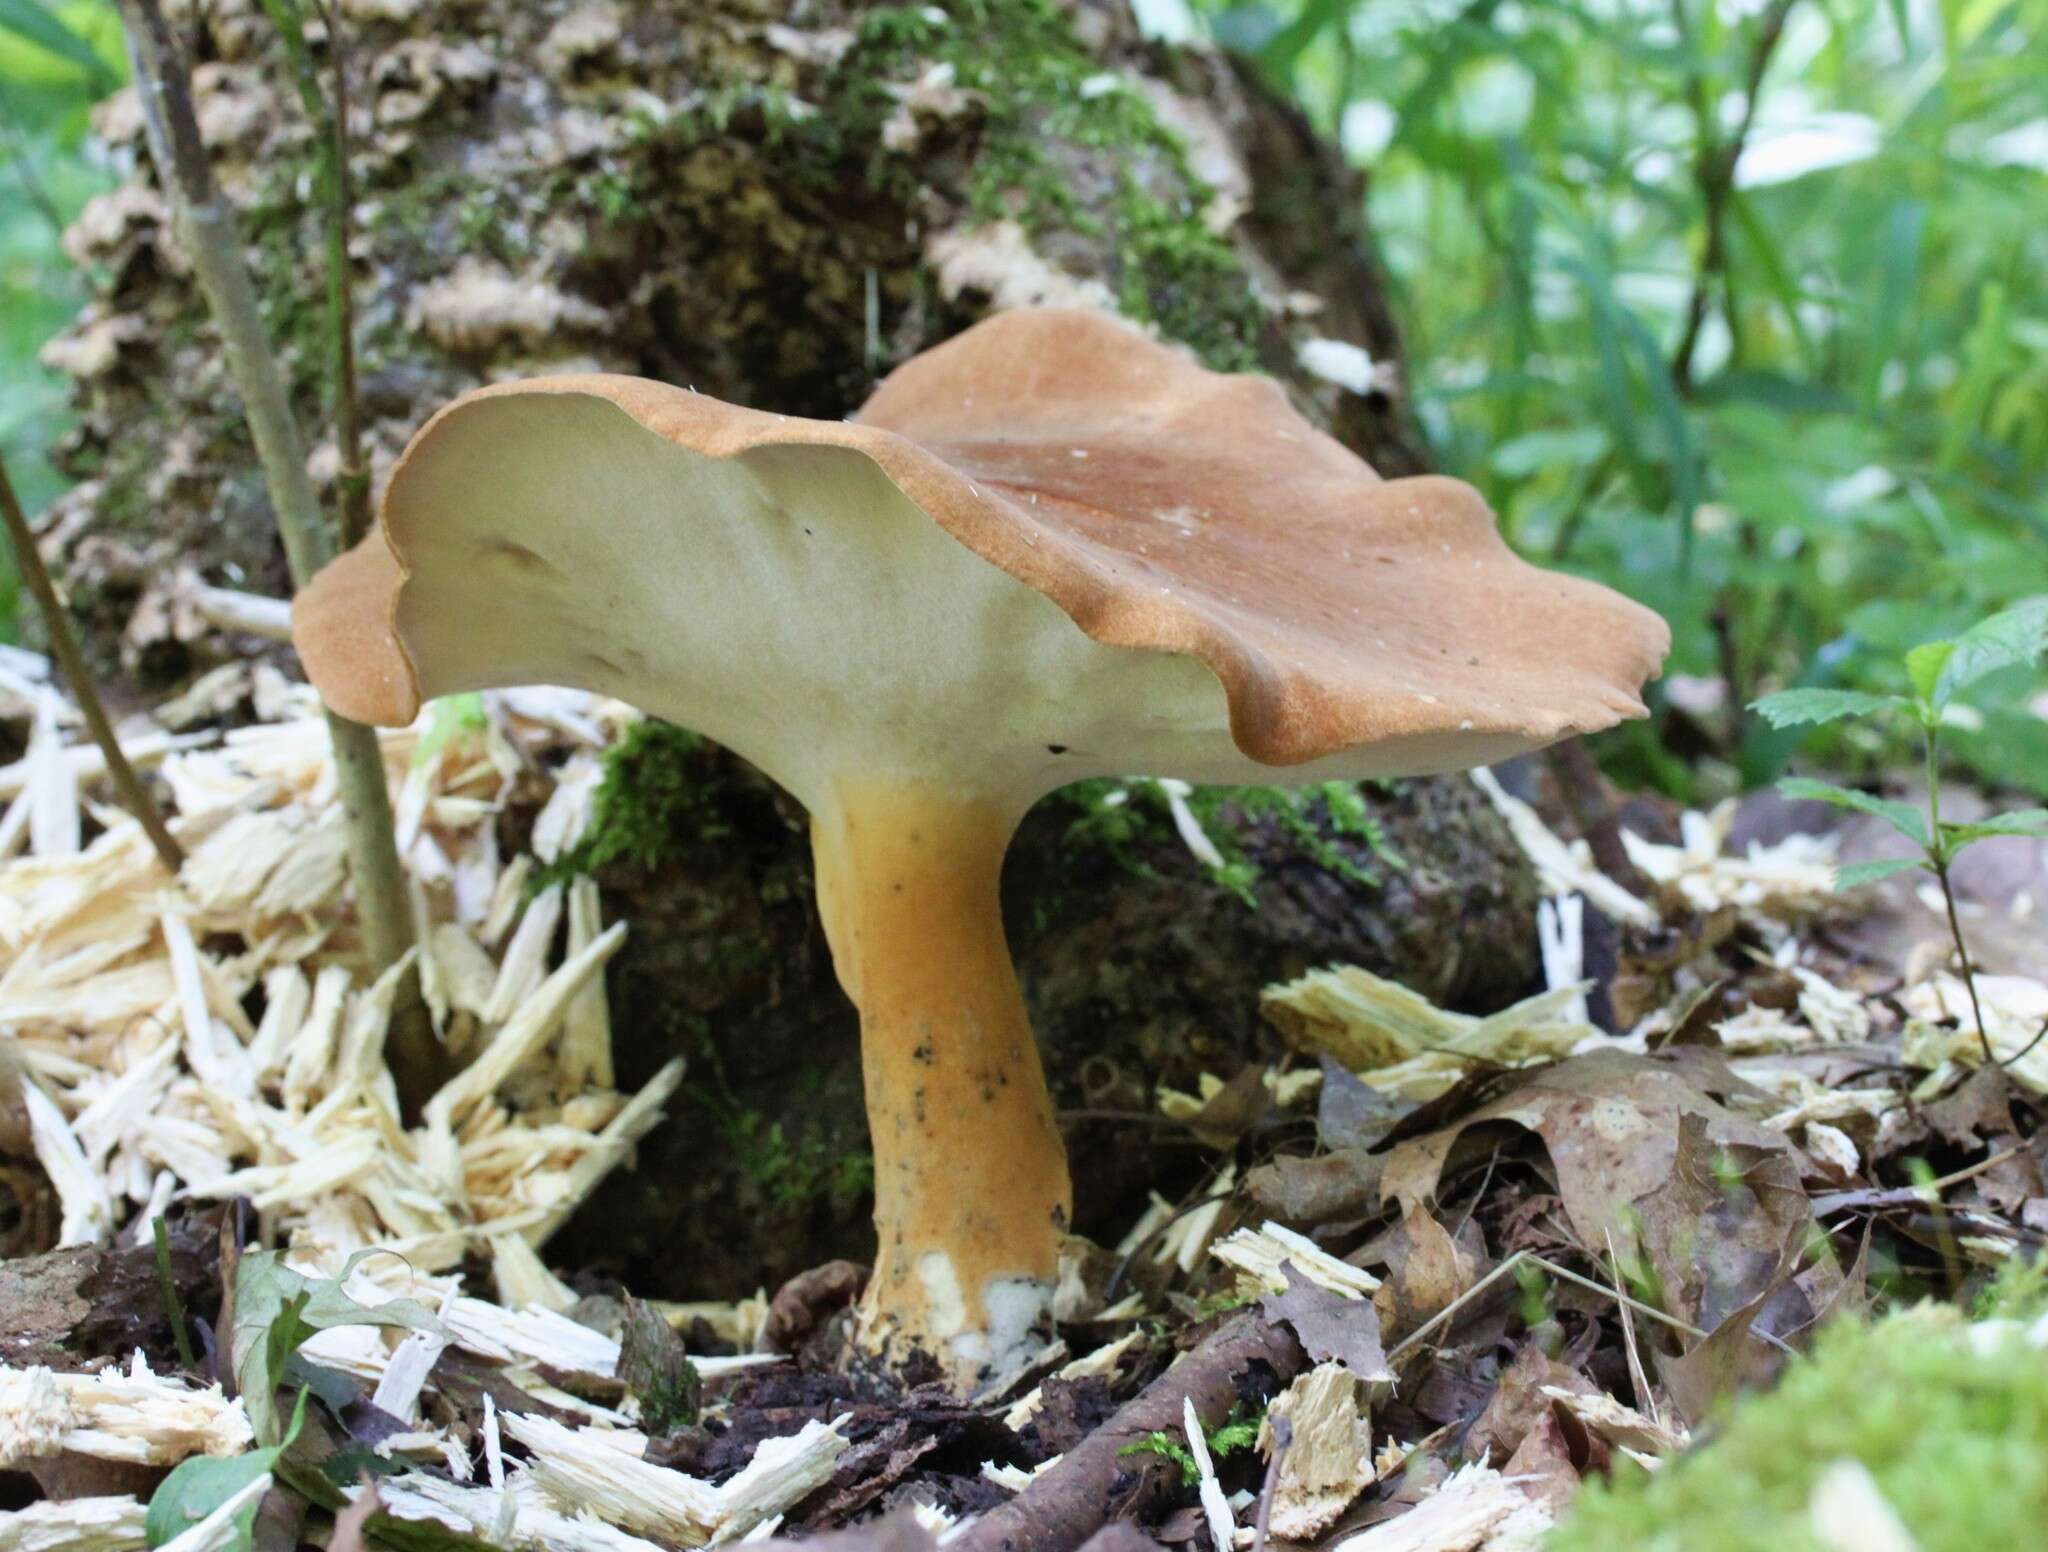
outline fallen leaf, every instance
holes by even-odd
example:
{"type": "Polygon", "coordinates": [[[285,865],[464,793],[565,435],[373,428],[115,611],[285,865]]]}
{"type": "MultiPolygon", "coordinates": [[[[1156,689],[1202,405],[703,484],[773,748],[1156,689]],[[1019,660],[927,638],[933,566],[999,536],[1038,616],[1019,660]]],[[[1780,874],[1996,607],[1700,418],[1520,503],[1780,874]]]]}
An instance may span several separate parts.
{"type": "Polygon", "coordinates": [[[1288,1286],[1284,1292],[1268,1295],[1259,1302],[1261,1310],[1269,1320],[1290,1326],[1307,1354],[1318,1363],[1336,1362],[1362,1381],[1391,1380],[1395,1377],[1384,1353],[1379,1316],[1370,1300],[1347,1296],[1319,1286],[1302,1276],[1291,1261],[1281,1267],[1288,1286]]]}
{"type": "Polygon", "coordinates": [[[1811,1206],[1802,1186],[1797,1159],[1780,1138],[1775,1149],[1712,1139],[1708,1118],[1694,1112],[1678,1117],[1678,1143],[1667,1180],[1635,1202],[1641,1249],[1654,1273],[1661,1308],[1708,1331],[1774,1281],[1779,1271],[1786,1245],[1811,1222],[1811,1206]]]}
{"type": "Polygon", "coordinates": [[[1571,1394],[1598,1394],[1597,1389],[1579,1371],[1555,1360],[1534,1340],[1526,1341],[1500,1375],[1490,1398],[1466,1435],[1462,1448],[1466,1459],[1486,1462],[1504,1469],[1529,1434],[1549,1416],[1556,1402],[1547,1392],[1555,1390],[1571,1394]]]}
{"type": "Polygon", "coordinates": [[[1418,1204],[1410,1207],[1385,1243],[1388,1275],[1373,1297],[1384,1327],[1399,1332],[1411,1331],[1436,1316],[1465,1294],[1488,1269],[1476,1229],[1468,1222],[1463,1226],[1471,1243],[1460,1243],[1427,1209],[1418,1204]]]}
{"type": "Polygon", "coordinates": [[[1600,1052],[1567,1060],[1524,1078],[1515,1088],[1435,1132],[1400,1143],[1388,1158],[1382,1194],[1410,1211],[1431,1199],[1456,1146],[1476,1147],[1475,1129],[1489,1123],[1509,1123],[1537,1134],[1549,1155],[1566,1214],[1583,1247],[1597,1254],[1605,1245],[1640,1245],[1656,1274],[1675,1290],[1667,1312],[1692,1322],[1709,1294],[1725,1309],[1732,1290],[1752,1289],[1761,1274],[1755,1252],[1768,1241],[1772,1253],[1785,1242],[1787,1224],[1810,1222],[1793,1147],[1784,1136],[1729,1110],[1702,1088],[1705,1083],[1733,1091],[1746,1087],[1725,1070],[1694,1057],[1643,1057],[1621,1052],[1600,1052]],[[1682,1156],[1686,1170],[1673,1183],[1682,1156]]]}
{"type": "Polygon", "coordinates": [[[1313,1157],[1283,1156],[1253,1169],[1245,1177],[1244,1192],[1262,1216],[1293,1226],[1311,1227],[1366,1216],[1379,1207],[1384,1158],[1355,1147],[1313,1157]]]}

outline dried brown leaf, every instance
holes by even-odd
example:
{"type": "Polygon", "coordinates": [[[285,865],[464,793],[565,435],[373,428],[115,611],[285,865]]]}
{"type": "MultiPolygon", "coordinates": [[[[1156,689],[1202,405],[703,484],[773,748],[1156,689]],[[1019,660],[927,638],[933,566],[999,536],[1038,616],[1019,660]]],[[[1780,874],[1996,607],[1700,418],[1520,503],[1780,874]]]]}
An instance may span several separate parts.
{"type": "Polygon", "coordinates": [[[1310,1283],[1290,1262],[1281,1268],[1289,1285],[1284,1293],[1269,1295],[1260,1301],[1260,1308],[1269,1320],[1289,1326],[1313,1361],[1339,1363],[1361,1380],[1391,1380],[1394,1376],[1383,1349],[1379,1316],[1371,1301],[1342,1295],[1310,1283]]]}
{"type": "Polygon", "coordinates": [[[1640,1245],[1673,1294],[1666,1311],[1689,1321],[1707,1303],[1724,1310],[1776,1268],[1775,1253],[1789,1224],[1810,1222],[1793,1149],[1787,1138],[1725,1108],[1707,1090],[1745,1088],[1722,1065],[1696,1058],[1651,1058],[1604,1052],[1571,1059],[1525,1078],[1518,1086],[1439,1131],[1401,1143],[1388,1158],[1382,1193],[1411,1209],[1431,1199],[1452,1149],[1474,1128],[1489,1122],[1512,1123],[1538,1135],[1548,1153],[1566,1214],[1585,1247],[1640,1245]],[[1765,1268],[1755,1258],[1767,1241],[1773,1258],[1765,1268]]]}

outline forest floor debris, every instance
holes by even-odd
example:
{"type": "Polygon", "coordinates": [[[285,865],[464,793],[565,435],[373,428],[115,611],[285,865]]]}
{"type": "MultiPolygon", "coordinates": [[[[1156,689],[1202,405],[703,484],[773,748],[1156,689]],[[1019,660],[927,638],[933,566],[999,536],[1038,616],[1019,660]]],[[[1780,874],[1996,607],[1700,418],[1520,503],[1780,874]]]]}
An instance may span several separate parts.
{"type": "MultiPolygon", "coordinates": [[[[595,883],[549,874],[590,824],[606,751],[633,714],[590,695],[522,691],[448,703],[383,742],[419,930],[418,972],[438,1030],[462,1067],[408,1126],[381,1056],[395,979],[363,977],[322,726],[307,690],[258,664],[205,702],[122,730],[169,803],[189,863],[175,881],[100,787],[102,768],[40,662],[13,651],[0,661],[0,710],[24,741],[0,784],[0,1179],[15,1198],[7,1271],[22,1308],[1,1317],[0,1466],[35,1485],[0,1511],[0,1552],[123,1552],[155,1543],[143,1511],[181,1462],[216,1463],[174,1535],[181,1552],[242,1552],[266,1490],[349,1522],[333,1545],[629,1551],[844,1529],[863,1547],[1071,1547],[1135,1514],[1149,1546],[1467,1549],[1533,1546],[1589,1481],[1685,1471],[1716,1447],[1694,1431],[1731,1394],[1769,1386],[1831,1317],[1930,1296],[1962,1304],[2048,1236],[2039,1112],[2048,1089],[2048,986],[2013,964],[1977,979],[1996,1068],[1985,1066],[1966,989],[1937,947],[1896,965],[1862,957],[1831,877],[1833,837],[1799,830],[1731,849],[1738,811],[1674,815],[1662,835],[1622,835],[1634,879],[1616,880],[1492,774],[1482,776],[1552,896],[1545,920],[1546,990],[1484,1017],[1447,1010],[1354,966],[1328,965],[1265,993],[1274,1062],[1157,1099],[1209,1163],[1181,1201],[1161,1197],[1113,1253],[1077,1248],[1059,1303],[1064,1346],[1007,1394],[970,1405],[930,1390],[898,1394],[816,1363],[862,1271],[835,1263],[781,1297],[661,1309],[657,1328],[691,1333],[651,1360],[628,1303],[546,1259],[550,1237],[655,1124],[685,1075],[676,1062],[634,1093],[614,1088],[603,969],[631,923],[606,923],[595,883]],[[94,1314],[38,1291],[39,1253],[62,1284],[116,1290],[94,1314]]],[[[1882,1460],[1815,1477],[1806,1514],[1870,1512],[1882,1460]]],[[[1996,1347],[2003,1329],[1948,1317],[1963,1337],[1996,1347]]]]}

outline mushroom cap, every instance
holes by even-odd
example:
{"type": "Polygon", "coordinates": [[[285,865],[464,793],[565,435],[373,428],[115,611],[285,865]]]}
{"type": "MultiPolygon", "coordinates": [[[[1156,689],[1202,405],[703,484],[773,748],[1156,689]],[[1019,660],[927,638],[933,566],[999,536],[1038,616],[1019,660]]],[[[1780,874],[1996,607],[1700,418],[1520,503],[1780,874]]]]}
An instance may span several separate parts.
{"type": "Polygon", "coordinates": [[[615,375],[563,376],[489,386],[454,400],[417,433],[390,479],[378,532],[320,574],[295,605],[295,640],[315,684],[340,714],[376,724],[408,723],[424,698],[492,686],[551,681],[609,693],[729,744],[810,801],[844,768],[949,776],[1028,797],[1080,775],[1131,773],[1238,782],[1418,774],[1470,767],[1644,713],[1639,691],[1668,651],[1668,629],[1656,614],[1594,583],[1530,566],[1508,550],[1476,490],[1434,475],[1389,481],[1301,417],[1270,378],[1215,374],[1107,314],[1036,308],[999,314],[904,364],[848,423],[750,411],[656,382],[615,375]]]}

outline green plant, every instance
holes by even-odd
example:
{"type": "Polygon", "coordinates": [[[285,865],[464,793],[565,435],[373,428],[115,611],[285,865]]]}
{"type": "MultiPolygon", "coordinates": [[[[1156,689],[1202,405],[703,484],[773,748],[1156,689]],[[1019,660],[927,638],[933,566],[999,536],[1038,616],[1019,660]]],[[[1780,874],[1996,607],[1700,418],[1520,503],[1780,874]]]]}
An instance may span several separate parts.
{"type": "Polygon", "coordinates": [[[689,842],[719,838],[730,829],[705,800],[701,768],[707,744],[698,734],[652,718],[633,723],[605,754],[603,775],[594,798],[591,819],[580,841],[535,875],[535,888],[619,864],[650,872],[676,857],[689,842]]]}
{"type": "MultiPolygon", "coordinates": [[[[0,451],[14,468],[21,503],[32,515],[64,488],[64,481],[44,458],[68,426],[66,378],[37,359],[45,344],[72,319],[87,294],[85,279],[68,260],[61,247],[62,233],[89,198],[110,185],[113,170],[86,147],[91,105],[119,85],[126,74],[118,26],[104,0],[0,0],[0,451]]],[[[0,558],[0,641],[14,638],[14,578],[11,566],[0,558]]]]}
{"type": "Polygon", "coordinates": [[[365,1325],[438,1332],[440,1325],[431,1312],[412,1300],[395,1299],[368,1308],[345,1293],[346,1281],[362,1261],[377,1250],[363,1250],[350,1257],[337,1277],[311,1278],[286,1266],[279,1252],[251,1251],[242,1253],[235,1272],[232,1327],[228,1334],[236,1385],[259,1443],[278,1444],[283,1438],[274,1401],[288,1364],[314,1332],[340,1326],[365,1325]]]}
{"type": "MultiPolygon", "coordinates": [[[[181,1463],[160,1484],[150,1500],[145,1519],[145,1532],[150,1548],[161,1547],[192,1528],[272,1470],[298,1437],[303,1423],[308,1390],[300,1388],[288,1425],[277,1442],[231,1457],[196,1456],[181,1463]]],[[[261,1506],[259,1497],[244,1504],[234,1515],[227,1547],[233,1552],[251,1552],[255,1516],[261,1506]]]]}
{"type": "Polygon", "coordinates": [[[1844,867],[1838,874],[1839,887],[1855,888],[1906,870],[1922,869],[1934,875],[1945,903],[1947,919],[1987,1062],[1996,1062],[1978,995],[1972,961],[1955,902],[1950,874],[1954,858],[1968,846],[1999,836],[2048,836],[2048,808],[2019,809],[1964,824],[1943,819],[1941,811],[1942,737],[1962,691],[2003,671],[2030,668],[2048,648],[2048,599],[2000,612],[1956,638],[1925,643],[1904,654],[1903,666],[1910,694],[1807,688],[1787,690],[1758,699],[1751,708],[1775,728],[1828,724],[1842,719],[1877,715],[1904,719],[1918,730],[1924,751],[1925,807],[1810,778],[1790,778],[1779,784],[1786,796],[1817,800],[1876,816],[1919,848],[1918,857],[1880,859],[1844,867]]]}
{"type": "MultiPolygon", "coordinates": [[[[1194,0],[1215,39],[1252,57],[1368,173],[1367,205],[1403,332],[1405,390],[1442,466],[1482,487],[1512,543],[1598,577],[1657,607],[1674,625],[1673,705],[1659,698],[1656,721],[1604,737],[1599,753],[1620,774],[1691,799],[1773,780],[1802,746],[1861,771],[1881,770],[1898,749],[1867,729],[1777,731],[1742,709],[1774,682],[1879,690],[1900,651],[2048,589],[2048,420],[2035,411],[2048,380],[2048,267],[2041,264],[2039,208],[2048,184],[2048,80],[2036,65],[2048,19],[2045,0],[1722,4],[1669,0],[1621,10],[1590,0],[1473,0],[1439,7],[1406,0],[1194,0]]],[[[2048,728],[2015,681],[1981,699],[1982,730],[1951,730],[1951,757],[1980,776],[2048,794],[2048,728]]]]}
{"type": "MultiPolygon", "coordinates": [[[[1249,1448],[1257,1441],[1263,1416],[1251,1416],[1240,1403],[1221,1424],[1203,1429],[1204,1440],[1212,1457],[1220,1459],[1249,1448]]],[[[1193,1486],[1201,1477],[1193,1455],[1181,1435],[1158,1429],[1118,1451],[1120,1458],[1142,1453],[1154,1453],[1175,1462],[1180,1468],[1185,1485],[1193,1486]]]]}

